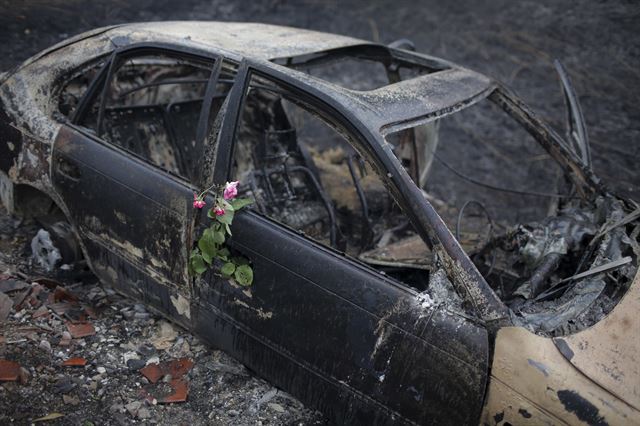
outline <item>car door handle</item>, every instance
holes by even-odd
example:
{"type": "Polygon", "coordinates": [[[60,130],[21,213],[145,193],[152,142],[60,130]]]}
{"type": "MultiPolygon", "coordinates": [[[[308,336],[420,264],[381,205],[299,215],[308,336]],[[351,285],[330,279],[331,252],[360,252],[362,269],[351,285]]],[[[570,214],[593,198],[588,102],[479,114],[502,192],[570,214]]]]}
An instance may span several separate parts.
{"type": "Polygon", "coordinates": [[[81,173],[79,167],[74,163],[64,158],[59,157],[57,161],[58,165],[58,171],[61,175],[70,180],[74,181],[78,181],[81,177],[81,173]]]}

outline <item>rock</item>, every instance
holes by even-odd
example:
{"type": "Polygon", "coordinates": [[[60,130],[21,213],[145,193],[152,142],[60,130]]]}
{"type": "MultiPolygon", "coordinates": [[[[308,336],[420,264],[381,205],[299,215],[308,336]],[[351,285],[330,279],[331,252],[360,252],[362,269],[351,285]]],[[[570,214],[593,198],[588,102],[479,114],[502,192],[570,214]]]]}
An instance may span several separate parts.
{"type": "Polygon", "coordinates": [[[154,346],[148,343],[145,343],[137,348],[137,352],[144,358],[148,358],[152,356],[156,353],[156,350],[154,346]]]}
{"type": "Polygon", "coordinates": [[[56,393],[63,393],[61,394],[67,393],[77,386],[73,383],[69,377],[63,377],[59,379],[58,380],[54,386],[54,389],[56,393]]]}
{"type": "Polygon", "coordinates": [[[160,360],[158,356],[153,356],[146,361],[145,365],[155,364],[159,364],[160,360]]]}
{"type": "Polygon", "coordinates": [[[80,401],[77,396],[63,395],[63,401],[66,405],[67,404],[75,406],[79,404],[81,402],[80,401]]]}
{"type": "Polygon", "coordinates": [[[277,403],[267,403],[268,407],[274,411],[278,412],[279,413],[284,413],[285,411],[284,407],[281,405],[277,403]]]}
{"type": "Polygon", "coordinates": [[[140,313],[145,313],[147,312],[145,306],[142,304],[135,304],[133,309],[134,309],[135,312],[140,313]]]}
{"type": "Polygon", "coordinates": [[[126,366],[127,365],[129,360],[138,359],[139,359],[139,355],[135,352],[134,351],[130,351],[123,354],[123,362],[126,366]]]}
{"type": "Polygon", "coordinates": [[[106,368],[101,366],[100,366],[96,368],[96,370],[99,374],[103,374],[106,373],[106,368]]]}
{"type": "Polygon", "coordinates": [[[150,341],[157,350],[165,350],[171,347],[173,341],[178,337],[178,333],[173,326],[169,323],[165,321],[162,321],[158,323],[159,326],[156,335],[151,338],[150,341]]]}
{"type": "Polygon", "coordinates": [[[4,322],[6,320],[10,313],[13,306],[13,301],[10,297],[3,293],[0,293],[0,323],[4,322]]]}
{"type": "Polygon", "coordinates": [[[136,312],[133,317],[137,320],[145,320],[150,318],[150,314],[145,312],[144,313],[138,312],[136,312]]]}
{"type": "Polygon", "coordinates": [[[235,410],[231,409],[233,410],[229,410],[227,413],[229,417],[235,417],[240,414],[239,411],[235,410]]]}
{"type": "Polygon", "coordinates": [[[143,407],[139,409],[137,413],[137,417],[140,419],[147,419],[151,417],[151,413],[150,410],[145,407],[143,407]]]}
{"type": "Polygon", "coordinates": [[[61,346],[69,346],[70,342],[71,342],[72,338],[71,334],[67,331],[62,332],[62,336],[58,344],[61,346]]]}
{"type": "Polygon", "coordinates": [[[48,340],[42,340],[39,344],[38,348],[48,353],[51,353],[51,346],[48,340]]]}
{"type": "Polygon", "coordinates": [[[21,384],[25,385],[27,384],[29,380],[31,375],[29,371],[25,368],[24,367],[20,367],[19,376],[19,380],[21,384]]]}
{"type": "Polygon", "coordinates": [[[144,367],[145,367],[146,363],[146,361],[139,359],[129,359],[127,362],[127,367],[131,370],[135,371],[139,370],[144,367]]]}
{"type": "Polygon", "coordinates": [[[118,413],[124,413],[125,411],[125,409],[123,405],[121,404],[113,404],[109,407],[109,411],[111,412],[118,413]]]}
{"type": "Polygon", "coordinates": [[[142,403],[138,401],[133,401],[125,405],[125,409],[128,411],[131,416],[136,417],[138,413],[138,410],[142,407],[142,403]]]}

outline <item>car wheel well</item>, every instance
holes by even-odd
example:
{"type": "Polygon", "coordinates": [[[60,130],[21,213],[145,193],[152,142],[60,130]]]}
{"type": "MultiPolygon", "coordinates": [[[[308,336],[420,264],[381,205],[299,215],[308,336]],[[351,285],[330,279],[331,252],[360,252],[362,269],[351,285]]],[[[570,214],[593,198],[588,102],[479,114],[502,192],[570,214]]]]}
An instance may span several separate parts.
{"type": "Polygon", "coordinates": [[[54,217],[59,220],[69,221],[63,211],[54,199],[49,195],[39,189],[27,184],[15,184],[13,191],[13,201],[14,205],[13,213],[22,218],[54,217]]]}

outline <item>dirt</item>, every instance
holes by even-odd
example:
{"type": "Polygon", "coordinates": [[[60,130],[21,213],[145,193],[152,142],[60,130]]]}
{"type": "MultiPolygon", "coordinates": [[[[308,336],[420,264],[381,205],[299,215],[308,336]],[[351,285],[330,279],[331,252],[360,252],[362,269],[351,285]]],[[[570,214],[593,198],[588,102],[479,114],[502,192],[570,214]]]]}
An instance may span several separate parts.
{"type": "Polygon", "coordinates": [[[223,352],[207,347],[191,334],[147,311],[144,306],[117,294],[109,287],[103,286],[79,264],[53,278],[45,279],[46,271],[36,268],[30,256],[29,241],[39,228],[34,222],[20,222],[0,208],[0,424],[29,424],[46,416],[60,416],[47,424],[104,425],[154,424],[197,425],[304,425],[325,424],[321,414],[307,409],[296,399],[259,378],[223,352]],[[162,399],[172,395],[179,401],[171,403],[162,399]],[[148,370],[161,371],[161,378],[154,377],[148,370]],[[10,310],[4,310],[8,300],[10,310]]]}

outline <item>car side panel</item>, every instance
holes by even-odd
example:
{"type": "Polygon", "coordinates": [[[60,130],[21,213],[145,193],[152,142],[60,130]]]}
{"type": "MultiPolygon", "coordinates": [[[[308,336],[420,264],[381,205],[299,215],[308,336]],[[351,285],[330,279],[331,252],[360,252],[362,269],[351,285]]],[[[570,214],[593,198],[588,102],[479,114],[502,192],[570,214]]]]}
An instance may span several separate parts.
{"type": "Polygon", "coordinates": [[[495,342],[495,350],[487,399],[483,414],[483,423],[489,425],[522,424],[560,424],[583,425],[640,425],[640,412],[616,396],[610,393],[573,366],[563,355],[550,338],[539,336],[521,327],[504,327],[498,331],[495,342]]]}
{"type": "Polygon", "coordinates": [[[488,343],[486,331],[466,320],[439,307],[422,305],[413,293],[384,277],[252,212],[242,212],[235,218],[231,246],[250,259],[254,270],[254,283],[248,289],[209,273],[196,284],[196,329],[213,343],[235,356],[252,369],[326,414],[336,424],[392,424],[397,423],[477,424],[480,413],[488,367],[488,343]]]}
{"type": "Polygon", "coordinates": [[[52,171],[54,186],[69,208],[82,239],[88,244],[98,243],[100,247],[123,258],[165,285],[187,288],[186,257],[190,224],[189,220],[191,189],[178,183],[167,175],[150,167],[126,153],[107,146],[68,126],[63,126],[55,142],[52,163],[52,171]]]}

